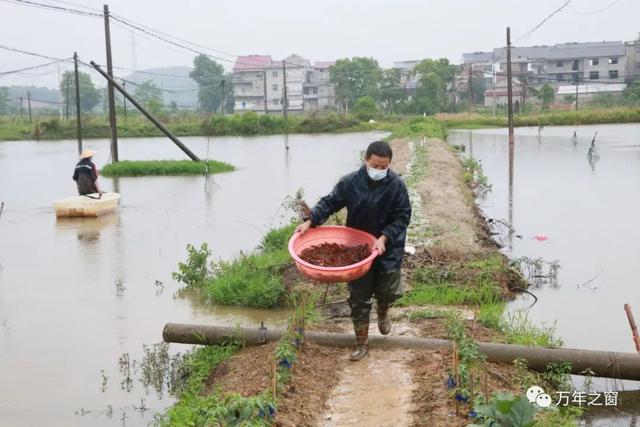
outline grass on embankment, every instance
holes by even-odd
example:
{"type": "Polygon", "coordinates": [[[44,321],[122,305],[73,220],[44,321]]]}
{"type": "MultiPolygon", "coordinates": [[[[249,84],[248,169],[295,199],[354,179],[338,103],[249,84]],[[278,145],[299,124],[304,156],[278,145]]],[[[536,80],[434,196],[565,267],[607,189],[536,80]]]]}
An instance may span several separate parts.
{"type": "Polygon", "coordinates": [[[108,177],[127,177],[150,176],[165,176],[198,175],[211,174],[234,171],[236,169],[231,165],[226,163],[213,160],[197,162],[190,160],[150,160],[146,161],[122,161],[105,165],[101,170],[101,174],[108,177]]]}
{"type": "MultiPolygon", "coordinates": [[[[602,124],[640,123],[640,108],[612,108],[610,109],[591,109],[563,111],[553,111],[519,114],[514,116],[514,123],[515,127],[541,126],[581,125],[602,124]]],[[[470,129],[504,127],[508,126],[508,120],[506,116],[497,116],[459,113],[457,114],[440,114],[435,118],[447,128],[456,129],[470,129]]]]}
{"type": "MultiPolygon", "coordinates": [[[[386,126],[381,123],[372,124],[360,121],[352,116],[333,113],[323,114],[290,115],[287,121],[280,115],[247,112],[223,116],[217,115],[205,116],[198,114],[186,114],[175,116],[164,115],[158,118],[177,136],[234,136],[267,135],[290,133],[313,133],[359,131],[381,129],[386,126]]],[[[44,140],[73,139],[77,138],[76,120],[60,120],[59,118],[43,117],[34,119],[34,123],[12,119],[0,119],[0,140],[20,140],[39,139],[44,140]]],[[[134,116],[124,120],[119,116],[117,123],[119,137],[160,137],[165,135],[146,119],[140,116],[134,116]]],[[[106,116],[84,115],[82,125],[83,139],[110,138],[110,127],[106,116]]]]}
{"type": "Polygon", "coordinates": [[[271,308],[284,304],[285,287],[283,279],[283,270],[291,262],[287,247],[288,241],[296,226],[292,224],[269,231],[263,239],[259,249],[251,254],[243,254],[231,261],[223,261],[209,264],[209,259],[211,252],[204,243],[199,250],[190,245],[187,246],[188,256],[186,263],[179,263],[179,272],[173,274],[175,279],[186,284],[188,288],[199,289],[211,304],[236,305],[259,308],[271,308]]]}
{"type": "Polygon", "coordinates": [[[218,395],[203,395],[205,382],[211,371],[238,351],[240,347],[236,344],[231,344],[224,346],[206,346],[200,347],[185,356],[183,376],[188,380],[181,390],[174,391],[175,395],[179,396],[179,400],[163,415],[156,419],[156,425],[164,426],[189,425],[204,425],[205,421],[211,417],[223,419],[229,409],[223,400],[218,395]],[[194,408],[201,409],[197,412],[194,408]]]}

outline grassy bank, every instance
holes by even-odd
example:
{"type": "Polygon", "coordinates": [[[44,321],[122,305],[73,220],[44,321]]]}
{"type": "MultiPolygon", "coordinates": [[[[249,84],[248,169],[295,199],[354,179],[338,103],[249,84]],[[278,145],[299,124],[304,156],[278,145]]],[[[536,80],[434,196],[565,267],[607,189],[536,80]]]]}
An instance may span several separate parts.
{"type": "MultiPolygon", "coordinates": [[[[161,121],[177,136],[229,136],[266,135],[286,133],[308,133],[362,131],[381,128],[382,124],[371,124],[362,122],[351,116],[340,115],[333,113],[324,114],[290,115],[286,123],[281,115],[270,114],[266,115],[250,112],[241,114],[204,116],[195,114],[161,117],[161,121]]],[[[38,139],[42,140],[75,139],[77,134],[75,121],[56,118],[38,118],[31,124],[23,120],[0,118],[0,140],[25,140],[38,139]]],[[[118,137],[156,137],[165,135],[146,119],[140,116],[133,116],[126,120],[118,118],[118,137]]],[[[85,139],[110,137],[109,123],[106,117],[87,115],[83,117],[82,132],[85,139]]]]}
{"type": "Polygon", "coordinates": [[[101,174],[108,177],[126,177],[149,176],[166,176],[189,175],[202,175],[234,171],[235,169],[232,165],[222,162],[211,160],[204,162],[196,162],[189,160],[151,160],[149,161],[122,161],[105,165],[101,170],[101,174]]]}
{"type": "MultiPolygon", "coordinates": [[[[554,111],[519,114],[514,116],[514,125],[519,127],[534,126],[607,124],[634,123],[640,123],[640,108],[612,108],[610,109],[590,109],[563,111],[554,111]]],[[[471,129],[482,128],[505,127],[509,124],[506,116],[498,116],[460,113],[458,114],[440,114],[436,116],[438,121],[444,124],[445,128],[458,129],[471,129]]]]}
{"type": "Polygon", "coordinates": [[[199,249],[189,245],[187,249],[188,253],[187,262],[179,264],[179,271],[173,274],[175,279],[185,284],[187,288],[199,290],[206,299],[212,304],[235,305],[260,308],[271,308],[285,304],[285,287],[283,275],[286,268],[291,262],[287,247],[288,241],[294,230],[295,225],[289,225],[269,231],[264,237],[258,250],[248,254],[243,254],[231,261],[209,262],[211,252],[206,244],[202,244],[199,249]]]}

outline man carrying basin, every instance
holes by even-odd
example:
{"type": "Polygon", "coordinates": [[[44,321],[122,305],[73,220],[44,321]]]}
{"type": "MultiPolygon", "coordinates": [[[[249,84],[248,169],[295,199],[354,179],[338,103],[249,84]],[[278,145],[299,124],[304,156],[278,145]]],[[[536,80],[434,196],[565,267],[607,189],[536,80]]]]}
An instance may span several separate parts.
{"type": "Polygon", "coordinates": [[[357,170],[343,177],[329,194],[320,199],[316,206],[312,207],[310,217],[297,227],[296,232],[303,233],[310,228],[324,223],[328,217],[343,208],[347,209],[347,226],[373,234],[377,239],[372,249],[380,252],[369,272],[361,278],[348,283],[349,293],[349,302],[356,340],[357,350],[351,354],[350,360],[359,360],[368,354],[368,335],[370,314],[373,296],[377,301],[378,328],[383,335],[389,334],[391,327],[388,307],[403,294],[400,270],[403,256],[407,229],[411,215],[411,208],[406,187],[402,179],[389,168],[392,157],[391,147],[385,141],[375,141],[368,146],[364,164],[357,170]]]}

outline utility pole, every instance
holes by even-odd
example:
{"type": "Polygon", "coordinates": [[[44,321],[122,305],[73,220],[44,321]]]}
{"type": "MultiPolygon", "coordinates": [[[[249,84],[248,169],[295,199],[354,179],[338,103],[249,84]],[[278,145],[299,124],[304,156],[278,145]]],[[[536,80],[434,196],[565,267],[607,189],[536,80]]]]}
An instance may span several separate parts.
{"type": "Polygon", "coordinates": [[[509,138],[509,144],[514,144],[514,136],[513,113],[513,103],[512,78],[511,55],[511,40],[510,27],[507,27],[507,75],[508,83],[507,81],[508,101],[508,116],[509,138]]]}
{"type": "Polygon", "coordinates": [[[65,75],[65,99],[66,115],[66,119],[68,122],[70,115],[70,106],[69,95],[70,97],[69,90],[69,76],[66,72],[65,75]]]}
{"type": "Polygon", "coordinates": [[[177,137],[149,112],[148,112],[144,106],[133,97],[125,90],[111,77],[103,70],[94,61],[90,61],[90,65],[118,90],[121,94],[127,98],[133,106],[134,106],[144,115],[160,130],[170,139],[186,154],[194,161],[200,161],[200,159],[183,144],[177,137]]]}
{"type": "Polygon", "coordinates": [[[18,98],[20,99],[20,119],[22,122],[23,116],[23,97],[18,98]]]}
{"type": "Polygon", "coordinates": [[[74,63],[75,85],[76,114],[77,128],[78,151],[80,155],[82,151],[82,140],[81,117],[80,90],[79,82],[78,63],[78,57],[76,52],[74,52],[74,63]]]}
{"type": "MultiPolygon", "coordinates": [[[[110,80],[108,86],[108,96],[109,118],[111,133],[111,155],[113,163],[118,162],[117,129],[116,114],[115,104],[114,87],[110,80]]],[[[108,5],[104,4],[103,7],[106,48],[107,70],[109,77],[113,78],[113,71],[111,47],[109,16],[109,10],[108,5]]]]}
{"type": "Polygon", "coordinates": [[[264,113],[267,114],[268,112],[268,107],[267,88],[267,72],[265,68],[264,76],[264,80],[263,84],[264,88],[264,113]]]}
{"type": "Polygon", "coordinates": [[[576,95],[575,106],[575,110],[578,111],[578,106],[579,88],[579,80],[576,80],[576,95]]]}
{"type": "Polygon", "coordinates": [[[287,90],[286,67],[286,63],[284,59],[282,60],[283,80],[283,99],[282,103],[283,107],[283,117],[286,125],[288,121],[288,107],[287,90]]]}
{"type": "MultiPolygon", "coordinates": [[[[62,102],[59,102],[58,106],[59,114],[59,120],[62,121],[63,115],[63,106],[62,102]]],[[[60,69],[60,65],[58,63],[58,80],[60,91],[62,87],[62,82],[60,69]]]]}
{"type": "Polygon", "coordinates": [[[472,111],[472,98],[473,100],[472,93],[472,65],[473,64],[469,63],[468,84],[468,94],[469,106],[468,111],[470,115],[472,111]]]}
{"type": "MultiPolygon", "coordinates": [[[[221,109],[221,113],[224,117],[225,111],[225,80],[221,80],[220,85],[221,83],[222,91],[222,96],[221,109]]],[[[265,74],[266,76],[266,72],[265,70],[265,74]]]]}
{"type": "MultiPolygon", "coordinates": [[[[123,101],[124,119],[126,123],[127,117],[127,102],[126,97],[123,97],[123,101]]],[[[127,90],[126,89],[126,81],[124,80],[122,81],[123,89],[127,90]]]]}
{"type": "Polygon", "coordinates": [[[497,103],[496,96],[496,85],[495,87],[496,79],[496,75],[495,70],[493,64],[492,66],[492,85],[493,101],[492,105],[493,115],[495,118],[496,114],[496,101],[497,103]]]}
{"type": "Polygon", "coordinates": [[[31,125],[32,121],[32,113],[31,104],[30,91],[27,91],[28,110],[29,116],[29,122],[31,125]]]}

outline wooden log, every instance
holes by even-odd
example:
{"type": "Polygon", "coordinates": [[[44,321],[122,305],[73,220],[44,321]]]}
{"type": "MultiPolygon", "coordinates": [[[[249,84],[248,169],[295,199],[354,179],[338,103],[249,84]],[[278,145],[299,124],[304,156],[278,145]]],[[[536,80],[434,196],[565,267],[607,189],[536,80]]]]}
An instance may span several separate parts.
{"type": "MultiPolygon", "coordinates": [[[[526,359],[529,368],[538,371],[545,371],[550,363],[567,362],[571,363],[571,373],[578,375],[588,369],[592,370],[595,377],[602,377],[640,381],[640,355],[633,353],[611,352],[564,348],[556,349],[497,343],[478,342],[479,350],[487,356],[487,361],[512,364],[515,359],[526,359]]],[[[225,343],[231,337],[241,340],[248,346],[278,340],[285,331],[268,328],[262,331],[258,328],[247,328],[167,323],[163,331],[164,342],[190,344],[215,345],[225,343]]],[[[395,348],[435,350],[440,349],[452,349],[453,344],[450,340],[421,338],[402,336],[369,336],[369,347],[391,349],[395,348]]],[[[305,340],[320,345],[338,347],[352,347],[356,343],[353,334],[306,331],[305,340]]]]}

